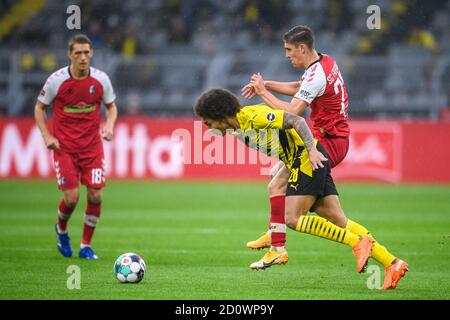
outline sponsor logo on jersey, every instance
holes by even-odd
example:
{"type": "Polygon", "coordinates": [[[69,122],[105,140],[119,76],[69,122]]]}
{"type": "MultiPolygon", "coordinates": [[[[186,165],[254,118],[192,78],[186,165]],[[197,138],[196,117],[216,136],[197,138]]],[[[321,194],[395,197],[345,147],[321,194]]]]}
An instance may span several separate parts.
{"type": "Polygon", "coordinates": [[[300,92],[300,98],[308,99],[311,95],[311,93],[307,91],[302,89],[300,92]]]}
{"type": "Polygon", "coordinates": [[[42,89],[40,93],[40,96],[45,96],[46,93],[45,90],[42,89]]]}
{"type": "Polygon", "coordinates": [[[64,107],[64,111],[68,113],[87,113],[96,110],[96,105],[92,105],[82,104],[83,105],[66,106],[64,107]]]}
{"type": "Polygon", "coordinates": [[[274,121],[276,117],[274,113],[268,113],[266,117],[268,119],[266,120],[273,121],[274,121]]]}

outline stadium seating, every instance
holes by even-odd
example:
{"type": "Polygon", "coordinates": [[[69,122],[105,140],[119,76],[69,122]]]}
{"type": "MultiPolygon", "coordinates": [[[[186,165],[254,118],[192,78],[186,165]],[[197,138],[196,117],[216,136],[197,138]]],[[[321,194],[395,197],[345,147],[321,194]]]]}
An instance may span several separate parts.
{"type": "MultiPolygon", "coordinates": [[[[125,2],[117,1],[46,1],[38,13],[0,39],[0,115],[30,115],[36,97],[50,71],[68,64],[65,47],[67,39],[78,30],[71,31],[65,28],[65,10],[70,3],[81,6],[84,24],[81,31],[92,37],[96,51],[93,64],[110,75],[118,97],[118,104],[123,113],[141,112],[150,115],[192,115],[192,103],[200,92],[210,87],[225,87],[237,93],[254,72],[261,72],[265,78],[286,81],[296,80],[301,76],[302,70],[294,70],[284,56],[281,35],[295,24],[308,24],[315,30],[317,51],[332,54],[339,64],[350,95],[350,115],[356,117],[378,116],[437,117],[440,109],[448,106],[450,95],[450,65],[449,52],[450,0],[429,8],[423,21],[428,25],[430,34],[434,35],[438,50],[408,44],[407,32],[418,22],[404,12],[413,12],[418,4],[400,1],[395,5],[389,1],[377,1],[383,12],[392,12],[387,18],[393,25],[385,32],[373,38],[365,26],[367,2],[322,0],[313,2],[302,0],[268,1],[255,2],[243,0],[220,1],[216,0],[155,1],[133,0],[125,2]],[[366,52],[357,51],[360,39],[366,39],[366,52]],[[281,20],[279,12],[286,13],[281,20]]],[[[0,1],[0,6],[6,14],[14,7],[9,0],[0,1]]]]}

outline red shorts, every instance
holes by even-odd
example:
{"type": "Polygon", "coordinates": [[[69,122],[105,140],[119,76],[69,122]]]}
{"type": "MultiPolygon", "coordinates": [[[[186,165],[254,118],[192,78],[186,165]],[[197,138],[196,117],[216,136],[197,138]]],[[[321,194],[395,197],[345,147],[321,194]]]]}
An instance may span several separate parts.
{"type": "Polygon", "coordinates": [[[330,162],[330,167],[332,168],[336,166],[343,161],[348,151],[349,147],[349,137],[327,136],[321,138],[320,136],[319,141],[325,149],[328,154],[328,158],[330,162]]]}
{"type": "Polygon", "coordinates": [[[80,180],[82,184],[92,188],[99,189],[103,188],[105,185],[105,181],[104,158],[103,148],[97,148],[94,152],[90,151],[89,153],[75,153],[65,152],[61,150],[54,150],[53,155],[54,164],[58,185],[60,190],[64,190],[77,188],[80,180]]]}

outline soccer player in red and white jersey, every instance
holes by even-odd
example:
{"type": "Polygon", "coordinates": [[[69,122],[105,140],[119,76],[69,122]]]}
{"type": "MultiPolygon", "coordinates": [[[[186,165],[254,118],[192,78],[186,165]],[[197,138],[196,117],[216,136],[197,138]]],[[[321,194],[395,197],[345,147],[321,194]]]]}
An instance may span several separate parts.
{"type": "MultiPolygon", "coordinates": [[[[350,130],[348,123],[348,97],[345,85],[335,60],[329,55],[318,53],[314,48],[314,34],[308,26],[296,26],[287,32],[283,37],[286,56],[291,62],[294,68],[304,68],[305,72],[299,81],[285,82],[265,81],[259,73],[251,76],[251,82],[242,88],[243,96],[250,99],[258,94],[271,108],[280,109],[299,115],[308,107],[312,108],[310,117],[313,123],[312,131],[315,137],[326,150],[326,156],[330,162],[330,167],[334,167],[344,159],[348,151],[350,130]],[[294,97],[290,102],[283,101],[274,96],[270,91],[294,97]]],[[[247,243],[248,248],[257,249],[269,247],[275,251],[283,251],[286,239],[285,213],[285,195],[290,173],[288,169],[280,162],[271,169],[271,180],[268,187],[270,196],[271,214],[269,231],[258,239],[247,243]]],[[[319,199],[314,209],[318,213],[340,227],[345,228],[356,234],[364,236],[370,234],[364,227],[350,220],[341,218],[345,215],[335,216],[327,216],[327,212],[336,212],[336,208],[329,208],[319,199]]],[[[330,197],[337,197],[337,195],[330,195],[330,197]]],[[[334,201],[325,203],[339,203],[334,201]]]]}
{"type": "Polygon", "coordinates": [[[98,259],[91,247],[92,237],[101,212],[102,189],[105,185],[104,156],[102,138],[109,141],[113,138],[114,127],[117,116],[117,108],[115,104],[115,95],[109,77],[103,72],[90,66],[93,55],[92,43],[87,36],[80,34],[71,38],[69,42],[68,55],[71,61],[71,65],[54,72],[47,80],[37,99],[35,107],[35,119],[44,139],[47,148],[53,151],[53,157],[58,185],[63,194],[63,198],[59,205],[57,223],[55,227],[57,238],[57,247],[60,253],[67,258],[73,256],[67,229],[67,223],[78,202],[79,196],[79,182],[87,187],[87,206],[85,212],[83,233],[78,257],[88,259],[98,259]],[[45,108],[53,104],[52,132],[47,128],[45,108]],[[102,101],[106,107],[106,123],[101,129],[101,105],[102,101]]]}

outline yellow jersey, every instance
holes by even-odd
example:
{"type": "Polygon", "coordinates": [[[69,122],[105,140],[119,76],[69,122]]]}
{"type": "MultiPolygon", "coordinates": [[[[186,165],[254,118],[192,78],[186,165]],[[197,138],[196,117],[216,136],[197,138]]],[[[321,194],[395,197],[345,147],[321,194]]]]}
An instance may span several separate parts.
{"type": "MultiPolygon", "coordinates": [[[[273,109],[265,105],[256,105],[244,106],[236,115],[237,120],[241,128],[233,134],[242,141],[249,147],[265,153],[271,156],[278,157],[292,172],[292,167],[296,159],[300,158],[300,171],[312,177],[312,167],[309,160],[308,152],[303,141],[295,129],[283,129],[283,122],[285,111],[273,109]]],[[[314,138],[314,145],[318,141],[314,138]]]]}

